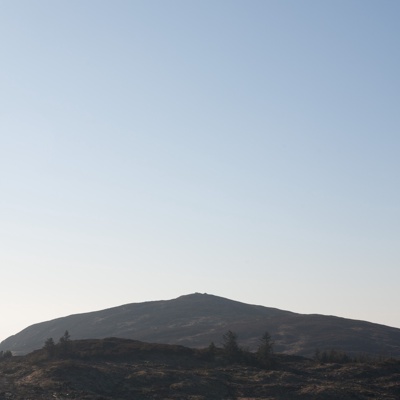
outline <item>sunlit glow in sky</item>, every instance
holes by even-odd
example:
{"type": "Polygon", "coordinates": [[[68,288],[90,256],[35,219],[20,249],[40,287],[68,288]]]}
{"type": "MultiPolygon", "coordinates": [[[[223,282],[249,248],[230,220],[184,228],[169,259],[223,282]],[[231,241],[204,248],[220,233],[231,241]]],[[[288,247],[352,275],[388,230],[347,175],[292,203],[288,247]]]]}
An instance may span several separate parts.
{"type": "Polygon", "coordinates": [[[1,340],[34,323],[66,315],[142,301],[173,298],[193,292],[205,292],[236,300],[303,313],[320,313],[365,320],[399,327],[400,237],[400,79],[400,3],[395,1],[341,0],[333,2],[309,1],[189,1],[100,1],[3,0],[0,4],[0,190],[1,340]]]}

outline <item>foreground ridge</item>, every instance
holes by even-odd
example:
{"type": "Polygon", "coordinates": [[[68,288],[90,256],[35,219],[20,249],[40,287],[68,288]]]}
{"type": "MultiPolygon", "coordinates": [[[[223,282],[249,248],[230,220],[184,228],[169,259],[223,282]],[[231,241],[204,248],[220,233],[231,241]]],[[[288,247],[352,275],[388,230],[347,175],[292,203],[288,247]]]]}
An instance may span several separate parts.
{"type": "Polygon", "coordinates": [[[98,340],[70,341],[68,353],[55,358],[50,356],[44,348],[22,357],[13,357],[0,361],[0,399],[85,399],[89,400],[100,399],[194,399],[198,400],[213,399],[286,399],[358,399],[381,398],[392,400],[400,398],[400,361],[391,359],[381,362],[359,363],[321,363],[302,357],[275,355],[273,365],[267,368],[243,362],[228,362],[221,353],[222,349],[217,349],[217,356],[210,358],[209,349],[193,349],[181,346],[156,344],[113,338],[98,340]]]}

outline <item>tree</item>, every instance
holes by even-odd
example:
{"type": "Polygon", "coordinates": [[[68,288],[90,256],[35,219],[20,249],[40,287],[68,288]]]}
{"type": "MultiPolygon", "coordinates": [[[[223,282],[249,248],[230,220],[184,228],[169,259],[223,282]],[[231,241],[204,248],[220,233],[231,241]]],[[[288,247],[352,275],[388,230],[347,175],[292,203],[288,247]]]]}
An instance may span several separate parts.
{"type": "Polygon", "coordinates": [[[208,351],[211,353],[215,353],[216,351],[216,347],[213,341],[212,341],[208,347],[208,351]]]}
{"type": "Polygon", "coordinates": [[[59,340],[60,350],[61,350],[61,354],[65,355],[69,352],[70,348],[70,337],[71,337],[67,329],[64,334],[59,340]]]}
{"type": "Polygon", "coordinates": [[[67,329],[64,334],[59,340],[60,344],[61,343],[69,342],[70,341],[70,337],[71,337],[67,329]]]}
{"type": "Polygon", "coordinates": [[[45,342],[43,347],[47,353],[48,357],[53,358],[55,354],[55,343],[53,339],[54,338],[48,338],[45,342]]]}
{"type": "Polygon", "coordinates": [[[241,351],[238,345],[237,340],[237,335],[233,332],[229,330],[226,334],[223,335],[223,349],[226,357],[231,361],[235,361],[239,359],[240,357],[241,351]]]}
{"type": "Polygon", "coordinates": [[[207,346],[204,350],[204,359],[208,361],[214,361],[216,358],[218,352],[217,348],[214,343],[215,342],[211,342],[208,347],[207,346]]]}
{"type": "Polygon", "coordinates": [[[269,333],[265,332],[260,340],[258,349],[257,350],[257,357],[264,365],[268,365],[271,363],[271,359],[273,352],[273,347],[274,343],[269,333]]]}

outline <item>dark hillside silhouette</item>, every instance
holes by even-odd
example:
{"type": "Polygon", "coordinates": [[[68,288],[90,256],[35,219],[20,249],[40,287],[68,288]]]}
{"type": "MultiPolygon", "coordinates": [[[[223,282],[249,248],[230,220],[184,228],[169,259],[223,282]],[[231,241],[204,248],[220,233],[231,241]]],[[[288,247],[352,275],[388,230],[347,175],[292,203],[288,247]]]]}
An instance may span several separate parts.
{"type": "Polygon", "coordinates": [[[10,350],[17,354],[23,354],[42,347],[47,338],[59,338],[68,330],[75,339],[84,339],[114,337],[139,340],[150,342],[182,345],[195,348],[208,347],[212,341],[217,346],[222,346],[222,336],[229,330],[238,335],[238,346],[256,351],[260,344],[260,338],[267,331],[273,339],[275,352],[313,357],[317,348],[322,351],[333,349],[350,353],[400,357],[400,329],[363,321],[353,320],[331,316],[298,314],[273,308],[247,304],[212,295],[195,293],[170,300],[128,304],[99,311],[73,315],[35,324],[0,343],[0,350],[10,350]]]}

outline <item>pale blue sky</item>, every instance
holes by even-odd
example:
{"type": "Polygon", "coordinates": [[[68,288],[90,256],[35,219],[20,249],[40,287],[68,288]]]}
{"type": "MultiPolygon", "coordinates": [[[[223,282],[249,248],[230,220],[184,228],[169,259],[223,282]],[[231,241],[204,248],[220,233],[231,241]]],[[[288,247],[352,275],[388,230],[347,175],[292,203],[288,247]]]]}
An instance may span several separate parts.
{"type": "Polygon", "coordinates": [[[198,291],[297,312],[331,314],[399,327],[400,156],[400,50],[400,3],[396,1],[100,1],[0,0],[0,218],[1,312],[0,341],[33,323],[73,313],[95,310],[132,302],[171,298],[198,291]]]}

